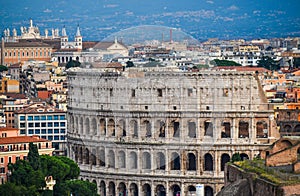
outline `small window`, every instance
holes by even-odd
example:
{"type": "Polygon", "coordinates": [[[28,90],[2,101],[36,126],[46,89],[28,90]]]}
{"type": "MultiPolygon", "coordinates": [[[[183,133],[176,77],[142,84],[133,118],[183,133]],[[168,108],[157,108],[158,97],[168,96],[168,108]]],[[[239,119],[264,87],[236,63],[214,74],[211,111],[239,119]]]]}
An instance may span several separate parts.
{"type": "Polygon", "coordinates": [[[163,96],[163,92],[162,89],[157,89],[158,95],[158,97],[162,97],[163,96]]]}
{"type": "Polygon", "coordinates": [[[192,96],[193,92],[193,90],[194,89],[190,88],[188,90],[188,95],[189,97],[192,96]]]}
{"type": "Polygon", "coordinates": [[[145,109],[148,110],[148,106],[145,106],[145,109]]]}
{"type": "Polygon", "coordinates": [[[135,92],[136,94],[135,89],[132,89],[131,92],[131,97],[135,97],[136,96],[135,92]]]}
{"type": "Polygon", "coordinates": [[[223,91],[223,97],[228,97],[228,88],[224,88],[223,91]]]}

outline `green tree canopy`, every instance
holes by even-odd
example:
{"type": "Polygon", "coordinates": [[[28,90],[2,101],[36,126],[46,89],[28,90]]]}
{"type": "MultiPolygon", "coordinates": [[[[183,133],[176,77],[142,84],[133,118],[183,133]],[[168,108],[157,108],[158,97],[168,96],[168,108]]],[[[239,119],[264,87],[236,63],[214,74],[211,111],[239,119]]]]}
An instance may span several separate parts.
{"type": "Polygon", "coordinates": [[[210,63],[217,66],[242,66],[242,65],[233,61],[225,60],[214,59],[213,62],[210,63]]]}
{"type": "Polygon", "coordinates": [[[14,164],[9,165],[9,169],[12,173],[9,179],[10,181],[11,182],[16,184],[17,185],[28,187],[35,186],[37,190],[38,189],[42,187],[45,187],[45,178],[44,180],[45,175],[43,174],[41,170],[34,170],[33,168],[28,161],[23,160],[19,160],[14,164]]]}
{"type": "Polygon", "coordinates": [[[238,153],[234,153],[232,157],[232,158],[231,162],[235,162],[240,161],[242,160],[240,154],[238,153]]]}
{"type": "Polygon", "coordinates": [[[126,67],[134,67],[134,63],[131,61],[127,61],[126,63],[126,67]]]}
{"type": "Polygon", "coordinates": [[[70,60],[66,65],[66,69],[73,67],[80,67],[81,63],[77,60],[70,60]]]}
{"type": "Polygon", "coordinates": [[[72,192],[72,195],[89,196],[97,196],[97,185],[93,183],[87,182],[89,181],[73,180],[67,180],[63,185],[64,189],[63,187],[64,192],[61,194],[66,195],[70,195],[72,192]]]}
{"type": "Polygon", "coordinates": [[[2,65],[0,65],[0,72],[7,71],[8,69],[6,66],[2,65]]]}
{"type": "Polygon", "coordinates": [[[72,160],[66,157],[60,156],[39,155],[38,150],[36,145],[30,144],[28,156],[28,160],[19,160],[15,163],[9,165],[9,170],[12,172],[8,182],[0,186],[0,195],[17,195],[24,196],[41,195],[45,196],[50,195],[59,196],[66,195],[70,195],[71,192],[74,195],[97,195],[97,186],[93,183],[87,181],[73,180],[78,178],[80,170],[77,164],[72,160]],[[47,176],[52,176],[56,182],[55,186],[53,191],[43,190],[46,185],[45,178],[47,176]],[[1,194],[3,193],[9,191],[7,190],[11,190],[9,194],[1,194]],[[34,162],[39,162],[38,164],[34,162]]]}
{"type": "Polygon", "coordinates": [[[46,176],[51,176],[58,182],[65,180],[65,177],[69,174],[70,170],[70,166],[65,163],[58,158],[54,156],[45,155],[41,155],[41,169],[45,175],[46,176]]]}
{"type": "Polygon", "coordinates": [[[37,145],[36,145],[32,143],[30,143],[29,146],[28,160],[33,169],[35,170],[39,169],[40,165],[40,159],[38,150],[37,145]]]}
{"type": "Polygon", "coordinates": [[[263,67],[267,69],[272,71],[273,70],[279,70],[280,68],[280,67],[279,63],[278,63],[271,58],[272,57],[267,56],[263,56],[259,61],[258,59],[258,67],[263,67]]]}

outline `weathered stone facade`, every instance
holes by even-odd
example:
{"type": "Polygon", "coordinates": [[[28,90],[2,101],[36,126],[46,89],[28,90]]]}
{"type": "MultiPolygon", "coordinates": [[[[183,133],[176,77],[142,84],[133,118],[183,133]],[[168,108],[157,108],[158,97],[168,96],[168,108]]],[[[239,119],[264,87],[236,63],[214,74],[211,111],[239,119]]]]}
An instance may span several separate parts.
{"type": "Polygon", "coordinates": [[[131,68],[123,72],[115,72],[111,70],[81,69],[69,69],[68,74],[69,95],[68,100],[68,132],[69,156],[79,164],[81,171],[81,179],[96,182],[101,195],[175,195],[180,192],[180,196],[195,194],[195,184],[205,184],[205,195],[214,195],[221,189],[224,183],[224,167],[234,153],[239,152],[243,158],[253,158],[279,136],[274,121],[273,111],[269,109],[258,79],[255,74],[241,72],[223,71],[183,72],[168,69],[148,68],[131,68]]]}

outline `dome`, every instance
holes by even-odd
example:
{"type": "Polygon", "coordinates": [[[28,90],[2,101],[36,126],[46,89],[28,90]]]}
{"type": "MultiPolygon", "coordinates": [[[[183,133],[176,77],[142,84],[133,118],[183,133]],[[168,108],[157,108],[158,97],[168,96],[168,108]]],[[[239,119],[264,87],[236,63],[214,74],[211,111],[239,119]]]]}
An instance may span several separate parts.
{"type": "Polygon", "coordinates": [[[141,25],[143,26],[139,26],[128,28],[112,34],[101,41],[113,41],[116,37],[118,40],[122,40],[123,44],[130,45],[136,43],[144,43],[148,41],[158,40],[160,43],[163,39],[164,42],[172,40],[172,41],[179,42],[186,42],[189,44],[195,44],[199,43],[198,40],[197,40],[190,35],[182,31],[181,29],[163,26],[153,25],[141,25]]]}

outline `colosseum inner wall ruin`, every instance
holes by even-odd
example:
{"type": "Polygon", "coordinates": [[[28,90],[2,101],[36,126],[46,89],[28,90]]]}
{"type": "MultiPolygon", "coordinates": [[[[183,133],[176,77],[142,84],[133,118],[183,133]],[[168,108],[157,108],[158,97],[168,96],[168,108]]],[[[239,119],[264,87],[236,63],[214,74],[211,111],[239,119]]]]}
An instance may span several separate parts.
{"type": "Polygon", "coordinates": [[[238,152],[243,159],[252,159],[279,137],[274,120],[274,112],[268,106],[257,75],[249,72],[218,71],[185,72],[168,69],[146,68],[131,68],[121,72],[110,70],[73,68],[68,70],[68,156],[77,162],[81,170],[80,179],[96,183],[101,196],[129,195],[136,196],[141,195],[152,196],[195,195],[196,184],[203,184],[205,195],[209,196],[217,193],[224,186],[224,167],[226,162],[230,161],[233,154],[238,152]]]}

